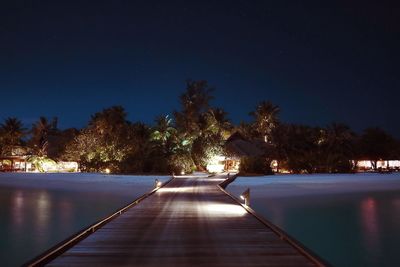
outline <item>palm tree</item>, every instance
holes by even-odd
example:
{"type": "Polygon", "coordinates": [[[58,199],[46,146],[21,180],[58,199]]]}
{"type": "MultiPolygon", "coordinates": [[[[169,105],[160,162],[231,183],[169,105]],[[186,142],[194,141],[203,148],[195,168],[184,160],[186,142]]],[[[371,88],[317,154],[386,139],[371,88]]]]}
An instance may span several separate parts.
{"type": "Polygon", "coordinates": [[[207,81],[202,80],[200,81],[195,81],[187,80],[186,90],[180,97],[182,109],[181,111],[175,111],[174,113],[176,125],[180,132],[183,132],[193,138],[198,137],[201,125],[199,125],[202,115],[208,111],[210,107],[210,102],[213,98],[212,93],[214,89],[208,85],[207,81]]]}
{"type": "Polygon", "coordinates": [[[263,101],[257,106],[255,111],[249,114],[254,117],[255,120],[254,125],[259,134],[263,136],[265,142],[271,142],[271,136],[272,132],[275,128],[279,122],[278,118],[278,114],[280,110],[278,106],[274,105],[268,101],[263,101]]]}
{"type": "Polygon", "coordinates": [[[156,124],[152,131],[151,138],[150,137],[152,148],[148,158],[153,164],[153,170],[170,171],[176,172],[183,170],[186,172],[190,171],[193,165],[193,162],[190,156],[190,152],[192,144],[192,139],[185,137],[184,133],[179,133],[173,125],[172,119],[168,116],[160,116],[156,118],[156,124]]]}
{"type": "Polygon", "coordinates": [[[2,153],[11,151],[13,146],[17,146],[21,144],[22,143],[22,139],[25,135],[26,134],[25,130],[21,121],[14,117],[10,117],[6,119],[5,118],[4,123],[0,124],[0,140],[3,147],[2,152],[2,153]]]}
{"type": "Polygon", "coordinates": [[[193,140],[193,144],[191,154],[194,161],[198,167],[204,168],[207,164],[208,161],[216,155],[220,155],[223,151],[223,146],[226,139],[230,136],[231,132],[232,126],[227,117],[226,112],[219,108],[211,108],[204,112],[201,116],[199,122],[199,127],[198,136],[193,140]]]}
{"type": "Polygon", "coordinates": [[[36,151],[39,156],[43,156],[47,154],[48,140],[49,135],[53,133],[56,130],[57,126],[57,118],[54,118],[50,123],[48,119],[44,117],[40,117],[38,122],[37,120],[37,122],[33,124],[31,132],[32,132],[32,137],[30,142],[33,147],[36,151]]]}
{"type": "Polygon", "coordinates": [[[172,119],[167,115],[165,116],[158,116],[155,121],[156,121],[156,125],[152,134],[151,139],[159,142],[164,146],[166,145],[169,139],[175,135],[176,135],[177,130],[172,126],[172,119]]]}
{"type": "Polygon", "coordinates": [[[215,121],[215,126],[218,130],[218,133],[224,137],[226,139],[229,135],[230,137],[230,132],[231,132],[233,128],[232,124],[227,117],[227,112],[220,108],[213,108],[215,109],[210,109],[210,111],[212,114],[215,121]]]}
{"type": "Polygon", "coordinates": [[[25,130],[21,121],[14,117],[10,117],[6,119],[5,120],[0,126],[0,130],[4,141],[5,139],[8,145],[18,145],[21,143],[21,139],[25,134],[25,130]]]}
{"type": "Polygon", "coordinates": [[[242,121],[241,121],[239,125],[235,127],[237,132],[239,132],[245,139],[250,140],[256,136],[257,136],[257,132],[256,134],[253,125],[249,123],[242,121]]]}

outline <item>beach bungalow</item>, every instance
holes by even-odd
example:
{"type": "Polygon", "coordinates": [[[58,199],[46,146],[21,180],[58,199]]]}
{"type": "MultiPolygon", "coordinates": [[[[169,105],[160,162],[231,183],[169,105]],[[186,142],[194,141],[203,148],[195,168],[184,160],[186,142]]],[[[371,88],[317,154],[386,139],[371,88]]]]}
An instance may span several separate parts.
{"type": "Polygon", "coordinates": [[[225,155],[216,155],[211,159],[207,165],[207,170],[212,173],[221,172],[238,172],[240,167],[240,162],[242,158],[247,157],[259,157],[267,154],[270,149],[270,145],[266,143],[262,140],[247,140],[238,132],[234,132],[226,141],[224,147],[225,155]]]}
{"type": "Polygon", "coordinates": [[[11,146],[4,154],[0,155],[0,171],[26,171],[27,165],[27,156],[29,152],[29,148],[22,146],[11,146]]]}
{"type": "Polygon", "coordinates": [[[3,172],[12,171],[26,171],[26,156],[13,156],[9,155],[11,156],[0,156],[0,171],[5,171],[3,172]]]}
{"type": "MultiPolygon", "coordinates": [[[[287,167],[287,163],[284,161],[279,161],[274,158],[273,148],[272,145],[265,142],[261,139],[252,140],[248,140],[237,131],[226,140],[224,147],[224,155],[215,155],[209,162],[206,167],[208,171],[212,173],[227,172],[237,172],[239,171],[241,159],[248,157],[259,157],[264,156],[266,159],[266,164],[270,163],[271,170],[276,173],[291,173],[291,170],[287,167]]],[[[367,159],[351,161],[355,170],[359,172],[372,171],[400,171],[400,160],[396,159],[381,160],[375,161],[367,159]]]]}
{"type": "Polygon", "coordinates": [[[392,159],[393,160],[379,160],[375,162],[376,161],[366,160],[361,160],[353,161],[353,163],[356,167],[357,171],[371,171],[375,170],[396,171],[400,171],[400,160],[396,160],[392,159]],[[376,168],[374,168],[375,163],[376,164],[376,168]]]}
{"type": "Polygon", "coordinates": [[[39,157],[31,155],[31,151],[27,147],[19,146],[13,146],[10,150],[3,155],[0,155],[0,171],[5,172],[79,172],[79,167],[77,162],[70,162],[62,161],[56,162],[48,158],[44,157],[39,157]]]}

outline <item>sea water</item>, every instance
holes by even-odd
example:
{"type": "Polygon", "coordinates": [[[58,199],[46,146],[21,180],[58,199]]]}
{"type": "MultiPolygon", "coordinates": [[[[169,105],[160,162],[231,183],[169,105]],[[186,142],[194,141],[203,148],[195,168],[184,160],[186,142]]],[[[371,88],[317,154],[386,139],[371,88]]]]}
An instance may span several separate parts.
{"type": "Polygon", "coordinates": [[[251,206],[255,211],[281,228],[314,252],[334,266],[400,266],[400,182],[400,174],[386,175],[357,174],[348,176],[342,175],[287,176],[252,178],[239,178],[227,189],[237,196],[246,188],[250,188],[251,196],[251,206]]]}
{"type": "MultiPolygon", "coordinates": [[[[19,266],[86,227],[107,216],[153,188],[154,182],[154,177],[108,176],[93,174],[76,174],[72,175],[48,174],[6,174],[2,173],[0,179],[0,266],[19,266]]],[[[158,177],[162,181],[166,181],[166,177],[158,177]]]]}

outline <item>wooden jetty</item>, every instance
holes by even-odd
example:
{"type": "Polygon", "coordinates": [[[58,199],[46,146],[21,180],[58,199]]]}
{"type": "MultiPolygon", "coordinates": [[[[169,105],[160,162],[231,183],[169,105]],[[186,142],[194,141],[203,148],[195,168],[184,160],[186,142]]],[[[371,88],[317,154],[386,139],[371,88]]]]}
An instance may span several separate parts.
{"type": "Polygon", "coordinates": [[[101,222],[94,228],[89,228],[78,235],[71,238],[30,262],[29,266],[158,266],[164,267],[171,266],[233,266],[328,266],[324,262],[286,234],[274,225],[255,214],[250,208],[240,204],[237,200],[222,189],[219,185],[227,177],[190,177],[186,176],[174,179],[161,188],[142,198],[139,205],[131,205],[107,220],[101,222]]]}

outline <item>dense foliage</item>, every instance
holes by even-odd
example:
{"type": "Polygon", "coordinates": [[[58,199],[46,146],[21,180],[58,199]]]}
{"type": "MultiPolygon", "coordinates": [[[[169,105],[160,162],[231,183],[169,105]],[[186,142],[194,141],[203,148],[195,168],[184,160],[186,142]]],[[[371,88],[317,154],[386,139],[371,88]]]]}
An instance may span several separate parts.
{"type": "Polygon", "coordinates": [[[250,174],[265,175],[273,174],[270,165],[270,161],[263,157],[242,157],[240,161],[240,170],[239,168],[240,173],[246,174],[250,174]]]}
{"type": "Polygon", "coordinates": [[[14,155],[17,148],[23,147],[30,156],[33,163],[46,159],[79,161],[81,169],[85,171],[103,171],[108,168],[111,172],[126,173],[189,173],[195,170],[203,170],[215,155],[225,155],[225,142],[236,131],[245,139],[255,145],[262,151],[262,155],[242,157],[240,171],[246,173],[272,173],[269,164],[273,158],[278,160],[278,169],[283,168],[288,169],[295,173],[336,172],[350,172],[354,170],[354,160],[370,159],[373,167],[377,169],[377,160],[400,159],[399,141],[381,129],[377,128],[369,128],[357,136],[348,126],[338,123],[333,123],[324,128],[284,123],[279,118],[279,107],[268,101],[261,101],[250,114],[253,121],[235,126],[230,122],[225,111],[211,105],[213,88],[208,85],[207,81],[190,81],[186,82],[186,89],[180,97],[180,109],[173,112],[173,116],[161,115],[156,118],[154,125],[146,125],[140,122],[130,122],[123,107],[115,106],[103,110],[92,115],[87,126],[80,130],[74,129],[59,130],[57,126],[57,118],[49,119],[42,117],[28,130],[24,128],[22,122],[16,118],[7,118],[0,126],[0,155],[14,155]]]}

